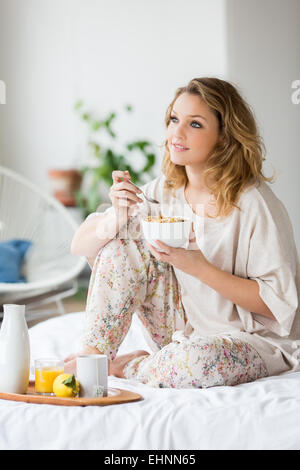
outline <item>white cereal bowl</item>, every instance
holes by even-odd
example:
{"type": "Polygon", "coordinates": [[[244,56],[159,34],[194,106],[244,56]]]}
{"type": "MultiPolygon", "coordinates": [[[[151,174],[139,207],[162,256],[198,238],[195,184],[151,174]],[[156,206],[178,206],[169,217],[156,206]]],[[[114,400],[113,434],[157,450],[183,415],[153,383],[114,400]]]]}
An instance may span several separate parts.
{"type": "Polygon", "coordinates": [[[155,240],[159,240],[168,245],[175,248],[182,247],[187,247],[189,242],[189,238],[191,227],[191,220],[180,216],[172,216],[175,217],[180,217],[184,219],[184,221],[178,222],[165,222],[147,221],[144,219],[142,219],[142,228],[145,240],[152,245],[159,251],[164,251],[159,248],[155,242],[155,240]]]}

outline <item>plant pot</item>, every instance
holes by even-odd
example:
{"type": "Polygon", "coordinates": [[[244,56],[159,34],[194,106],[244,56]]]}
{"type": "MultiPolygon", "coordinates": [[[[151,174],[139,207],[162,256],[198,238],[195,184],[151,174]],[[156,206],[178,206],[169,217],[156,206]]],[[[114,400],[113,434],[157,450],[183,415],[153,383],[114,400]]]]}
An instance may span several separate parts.
{"type": "Polygon", "coordinates": [[[76,206],[76,201],[74,195],[75,191],[79,190],[82,182],[82,176],[80,172],[76,169],[61,170],[57,169],[48,169],[48,176],[50,180],[51,189],[55,198],[59,200],[63,205],[67,206],[72,207],[76,206]]]}

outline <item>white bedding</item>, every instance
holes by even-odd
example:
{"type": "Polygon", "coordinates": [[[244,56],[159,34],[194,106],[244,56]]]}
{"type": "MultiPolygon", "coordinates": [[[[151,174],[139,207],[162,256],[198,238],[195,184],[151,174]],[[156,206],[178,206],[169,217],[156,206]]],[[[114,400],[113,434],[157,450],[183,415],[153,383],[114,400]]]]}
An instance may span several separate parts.
{"type": "MultiPolygon", "coordinates": [[[[254,383],[245,384],[233,387],[220,387],[192,390],[156,389],[124,379],[109,377],[109,386],[123,388],[140,393],[145,399],[138,402],[99,407],[67,407],[20,403],[0,399],[0,449],[93,449],[118,450],[147,449],[151,450],[212,449],[300,449],[300,372],[258,380],[254,383]]],[[[38,324],[29,330],[31,345],[31,361],[38,357],[57,356],[62,358],[78,349],[84,313],[74,313],[51,319],[38,324]]],[[[138,318],[134,315],[132,326],[120,349],[120,354],[137,349],[149,349],[142,335],[138,318]]]]}

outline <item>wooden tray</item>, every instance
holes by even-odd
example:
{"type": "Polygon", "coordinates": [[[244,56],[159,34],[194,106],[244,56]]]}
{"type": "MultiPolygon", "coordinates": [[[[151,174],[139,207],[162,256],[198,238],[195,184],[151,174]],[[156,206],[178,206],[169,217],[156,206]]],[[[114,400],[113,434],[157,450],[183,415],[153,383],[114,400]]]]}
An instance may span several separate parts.
{"type": "Polygon", "coordinates": [[[81,397],[69,398],[62,398],[54,396],[47,396],[38,394],[34,392],[35,385],[35,381],[30,381],[27,392],[26,394],[20,394],[0,392],[0,399],[2,399],[30,403],[69,406],[88,406],[95,405],[100,406],[124,403],[136,401],[143,399],[141,395],[130,391],[116,388],[108,388],[108,396],[106,397],[85,398],[81,397]]]}

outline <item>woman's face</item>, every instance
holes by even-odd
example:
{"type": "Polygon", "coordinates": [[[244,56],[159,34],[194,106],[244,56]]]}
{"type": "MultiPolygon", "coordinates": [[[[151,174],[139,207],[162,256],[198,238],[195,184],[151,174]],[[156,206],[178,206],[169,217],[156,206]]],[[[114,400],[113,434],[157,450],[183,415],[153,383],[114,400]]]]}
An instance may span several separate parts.
{"type": "Polygon", "coordinates": [[[188,93],[183,93],[175,100],[171,114],[171,119],[167,131],[167,141],[170,153],[171,160],[174,164],[194,166],[203,166],[216,144],[220,135],[219,130],[219,123],[217,117],[207,104],[203,102],[199,96],[188,93]]]}

